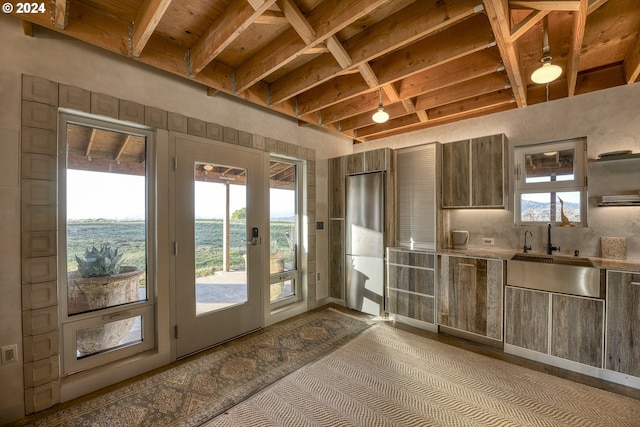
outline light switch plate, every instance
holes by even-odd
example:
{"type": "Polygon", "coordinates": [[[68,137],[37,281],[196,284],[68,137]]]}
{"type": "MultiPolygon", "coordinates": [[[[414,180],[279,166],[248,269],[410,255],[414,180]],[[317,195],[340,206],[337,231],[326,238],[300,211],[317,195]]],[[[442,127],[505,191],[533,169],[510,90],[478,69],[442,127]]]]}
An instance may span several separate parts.
{"type": "Polygon", "coordinates": [[[482,242],[483,240],[483,245],[488,246],[493,246],[494,244],[494,240],[493,238],[489,238],[483,237],[482,242]]]}
{"type": "Polygon", "coordinates": [[[18,356],[17,343],[12,345],[6,346],[1,348],[1,364],[4,365],[11,363],[18,362],[18,356]]]}

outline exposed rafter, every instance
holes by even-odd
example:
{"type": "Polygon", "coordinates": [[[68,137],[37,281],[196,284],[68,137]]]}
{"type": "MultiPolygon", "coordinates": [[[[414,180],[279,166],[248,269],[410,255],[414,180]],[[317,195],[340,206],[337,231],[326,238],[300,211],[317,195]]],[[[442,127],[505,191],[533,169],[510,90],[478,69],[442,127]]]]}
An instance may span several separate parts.
{"type": "Polygon", "coordinates": [[[579,9],[573,14],[573,27],[570,52],[567,64],[567,74],[568,96],[573,96],[575,92],[578,72],[579,70],[580,52],[585,31],[588,8],[588,0],[580,0],[579,9]]]}
{"type": "Polygon", "coordinates": [[[140,9],[136,18],[133,24],[133,33],[131,43],[131,54],[136,57],[140,55],[157,26],[164,15],[172,0],[147,0],[140,9]]]}
{"type": "Polygon", "coordinates": [[[53,13],[53,17],[54,26],[59,29],[65,29],[68,24],[68,11],[69,5],[68,0],[55,0],[53,3],[54,8],[53,13]]]}
{"type": "Polygon", "coordinates": [[[276,0],[265,0],[257,10],[249,3],[245,0],[233,0],[224,12],[189,51],[188,70],[191,75],[196,75],[237,38],[241,32],[254,22],[257,18],[273,4],[276,0]]]}
{"type": "Polygon", "coordinates": [[[502,0],[484,0],[485,7],[497,44],[499,48],[506,71],[508,75],[515,99],[518,107],[523,107],[527,105],[526,84],[523,78],[517,52],[516,47],[511,38],[511,31],[509,27],[510,20],[509,13],[502,0]]]}
{"type": "Polygon", "coordinates": [[[628,84],[636,82],[640,76],[640,30],[636,36],[635,42],[626,57],[624,61],[624,69],[626,81],[628,84]]]}

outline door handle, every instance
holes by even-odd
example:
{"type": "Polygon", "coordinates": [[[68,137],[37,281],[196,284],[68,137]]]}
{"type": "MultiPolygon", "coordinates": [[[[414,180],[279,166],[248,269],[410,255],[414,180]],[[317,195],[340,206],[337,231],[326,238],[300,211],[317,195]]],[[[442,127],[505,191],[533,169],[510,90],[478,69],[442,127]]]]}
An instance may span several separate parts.
{"type": "Polygon", "coordinates": [[[259,235],[259,230],[256,226],[252,228],[251,238],[247,243],[247,245],[255,246],[256,245],[261,244],[261,238],[259,235]]]}

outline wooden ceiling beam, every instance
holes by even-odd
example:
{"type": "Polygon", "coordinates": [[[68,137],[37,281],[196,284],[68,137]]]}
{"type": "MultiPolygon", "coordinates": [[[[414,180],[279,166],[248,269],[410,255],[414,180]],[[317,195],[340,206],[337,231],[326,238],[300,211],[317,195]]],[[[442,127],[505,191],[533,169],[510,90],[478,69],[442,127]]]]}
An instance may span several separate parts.
{"type": "Polygon", "coordinates": [[[510,20],[508,11],[503,0],[484,0],[485,9],[491,25],[505,68],[507,72],[516,102],[519,108],[527,105],[526,92],[526,84],[523,78],[518,57],[515,44],[511,39],[510,20]]]}
{"type": "Polygon", "coordinates": [[[285,17],[282,12],[278,11],[267,10],[259,17],[255,21],[256,24],[269,25],[276,25],[289,22],[285,17]]]}
{"type": "Polygon", "coordinates": [[[457,84],[429,92],[418,97],[416,101],[416,109],[423,110],[429,110],[444,105],[478,96],[503,90],[510,89],[505,74],[494,73],[490,75],[486,75],[457,84]]]}
{"type": "Polygon", "coordinates": [[[567,63],[567,74],[568,96],[570,97],[574,95],[576,86],[578,71],[579,71],[580,53],[585,32],[588,6],[588,0],[580,0],[580,6],[573,16],[573,20],[571,46],[567,63]]]}
{"type": "Polygon", "coordinates": [[[131,56],[138,57],[146,45],[161,19],[164,15],[172,0],[146,0],[140,9],[133,23],[133,33],[131,47],[131,56]]]}
{"type": "MultiPolygon", "coordinates": [[[[487,114],[491,114],[516,108],[515,103],[507,100],[503,93],[502,101],[497,104],[491,95],[484,100],[478,100],[474,105],[467,103],[466,107],[464,102],[452,104],[451,109],[453,113],[449,115],[441,115],[436,117],[432,117],[433,111],[426,111],[430,119],[426,122],[419,122],[416,117],[409,117],[398,120],[391,120],[385,124],[387,126],[370,126],[361,129],[357,129],[355,133],[359,138],[363,138],[368,141],[429,128],[470,118],[483,116],[487,114]]],[[[507,94],[510,101],[511,96],[507,94]]]]}
{"type": "Polygon", "coordinates": [[[561,11],[577,11],[580,6],[579,4],[580,0],[510,0],[509,5],[512,9],[529,9],[538,10],[561,11]]]}
{"type": "Polygon", "coordinates": [[[510,34],[510,41],[513,43],[532,28],[546,16],[552,11],[548,10],[543,10],[541,11],[533,11],[524,19],[512,28],[510,34]]]}
{"type": "Polygon", "coordinates": [[[633,83],[639,78],[640,74],[640,31],[637,32],[635,42],[632,47],[627,54],[623,64],[624,72],[627,85],[633,83]]]}
{"type": "Polygon", "coordinates": [[[231,3],[207,31],[195,44],[188,52],[188,68],[190,75],[195,76],[227,47],[248,27],[264,12],[275,3],[276,0],[264,0],[259,8],[255,10],[252,5],[245,0],[233,0],[231,3]]]}
{"type": "Polygon", "coordinates": [[[296,31],[292,29],[284,32],[271,43],[268,48],[263,49],[236,69],[236,84],[238,92],[243,92],[265,77],[288,64],[316,44],[324,42],[328,38],[390,0],[363,0],[359,1],[342,1],[338,2],[328,1],[323,2],[308,14],[307,19],[316,33],[316,38],[311,44],[306,44],[298,39],[296,31]]]}
{"type": "Polygon", "coordinates": [[[336,36],[333,35],[326,39],[326,45],[329,51],[333,56],[341,68],[345,69],[349,68],[352,64],[352,60],[348,52],[344,48],[342,44],[336,36]]]}
{"type": "MultiPolygon", "coordinates": [[[[373,25],[364,31],[343,42],[344,49],[352,60],[352,67],[356,68],[398,48],[408,45],[424,37],[442,30],[468,18],[481,11],[480,0],[459,0],[449,1],[447,7],[442,7],[441,1],[431,0],[427,6],[424,1],[416,2],[373,25]]],[[[271,86],[271,100],[274,104],[289,99],[324,83],[342,74],[344,70],[331,57],[323,56],[313,60],[273,82],[271,86]]]]}
{"type": "Polygon", "coordinates": [[[276,3],[283,13],[284,16],[289,23],[305,43],[307,45],[311,44],[316,38],[316,32],[304,16],[295,3],[291,0],[278,0],[276,3]]]}
{"type": "Polygon", "coordinates": [[[500,61],[500,56],[497,46],[492,48],[479,51],[463,57],[432,68],[404,79],[399,82],[399,95],[401,99],[419,96],[426,93],[460,83],[472,79],[497,72],[504,71],[504,67],[500,61]]]}
{"type": "Polygon", "coordinates": [[[34,24],[28,21],[24,20],[21,21],[22,25],[24,34],[30,37],[34,37],[34,24]]]}
{"type": "Polygon", "coordinates": [[[85,157],[89,157],[91,155],[91,151],[96,138],[98,133],[98,131],[95,127],[91,129],[91,134],[85,150],[84,155],[85,157]]]}
{"type": "Polygon", "coordinates": [[[490,35],[490,30],[484,16],[479,15],[464,22],[465,32],[456,27],[445,30],[406,47],[395,51],[371,63],[371,67],[382,84],[394,82],[436,66],[488,48],[494,45],[490,35]],[[408,62],[407,58],[412,58],[408,62]]]}
{"type": "MultiPolygon", "coordinates": [[[[427,38],[402,50],[395,56],[388,56],[386,61],[379,61],[371,65],[361,64],[361,73],[366,79],[355,77],[340,77],[306,91],[298,96],[298,109],[301,115],[341,104],[368,92],[375,87],[399,81],[398,99],[408,99],[423,92],[407,92],[403,86],[404,80],[415,74],[438,69],[450,62],[457,65],[441,73],[445,75],[449,74],[464,75],[479,67],[487,68],[485,64],[490,59],[480,60],[482,64],[476,64],[472,61],[465,61],[465,58],[473,58],[488,57],[478,52],[487,51],[488,40],[483,34],[488,34],[488,26],[483,32],[483,25],[472,25],[481,21],[486,25],[486,19],[480,16],[468,22],[467,27],[473,30],[461,32],[454,27],[427,38]],[[407,65],[406,57],[412,57],[411,65],[407,65]],[[421,65],[424,69],[416,69],[421,65]],[[377,86],[371,85],[377,82],[377,86]],[[384,79],[378,78],[383,75],[384,79]]],[[[486,73],[495,72],[498,65],[497,58],[494,63],[486,73]]],[[[349,117],[329,115],[332,122],[349,117]]],[[[494,53],[489,55],[497,56],[497,48],[494,53]]],[[[367,111],[363,105],[363,110],[356,113],[367,111]]]]}
{"type": "Polygon", "coordinates": [[[590,15],[592,13],[608,2],[608,0],[591,0],[589,1],[588,12],[586,12],[590,15]]]}
{"type": "Polygon", "coordinates": [[[69,8],[69,4],[68,0],[54,0],[53,4],[54,8],[53,15],[53,22],[55,27],[59,29],[66,29],[68,24],[69,8]]]}
{"type": "Polygon", "coordinates": [[[133,139],[133,135],[127,134],[122,134],[122,138],[123,140],[121,143],[119,148],[116,153],[114,157],[114,160],[119,161],[124,151],[127,146],[133,139]]]}

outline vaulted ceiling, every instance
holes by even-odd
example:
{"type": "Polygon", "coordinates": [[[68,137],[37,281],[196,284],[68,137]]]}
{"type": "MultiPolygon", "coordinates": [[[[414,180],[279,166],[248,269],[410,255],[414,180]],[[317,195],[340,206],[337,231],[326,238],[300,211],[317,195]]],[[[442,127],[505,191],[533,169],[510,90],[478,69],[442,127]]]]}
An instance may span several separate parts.
{"type": "Polygon", "coordinates": [[[54,0],[47,2],[47,13],[13,14],[23,20],[24,34],[37,37],[37,26],[45,27],[199,83],[214,102],[217,92],[227,93],[298,119],[300,125],[320,126],[362,142],[466,119],[639,81],[640,67],[640,8],[637,0],[54,0]],[[541,64],[544,22],[547,22],[551,60],[563,68],[562,77],[548,85],[535,85],[529,76],[541,64]],[[384,124],[373,123],[372,114],[378,109],[380,98],[391,119],[384,124]]]}

